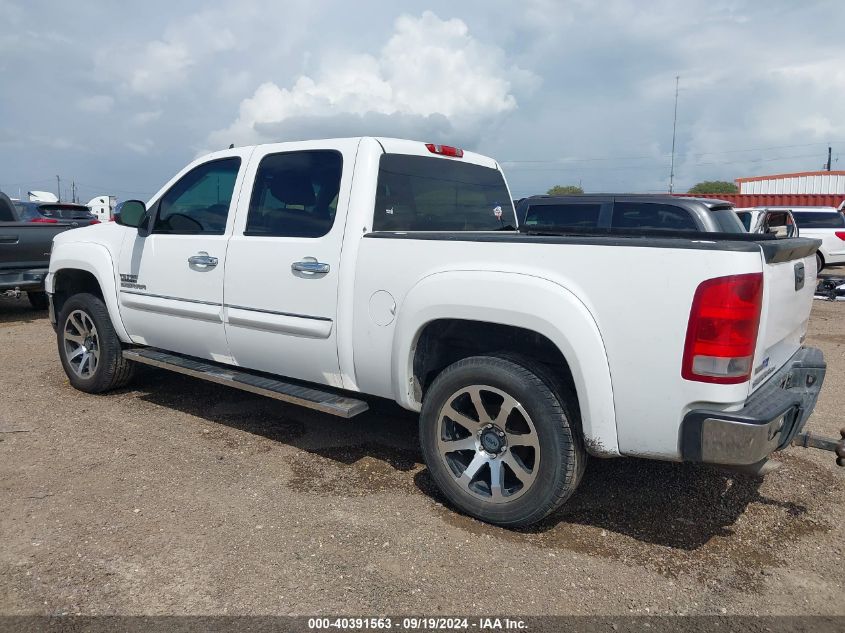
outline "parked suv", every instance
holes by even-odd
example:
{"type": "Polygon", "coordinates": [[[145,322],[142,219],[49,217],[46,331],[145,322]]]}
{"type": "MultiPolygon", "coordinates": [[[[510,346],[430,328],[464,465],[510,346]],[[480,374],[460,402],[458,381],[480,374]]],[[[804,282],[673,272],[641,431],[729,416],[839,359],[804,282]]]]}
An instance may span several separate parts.
{"type": "Polygon", "coordinates": [[[22,222],[28,222],[58,224],[69,225],[75,227],[97,224],[101,221],[85,205],[70,203],[55,203],[33,202],[13,201],[22,222]]]}
{"type": "Polygon", "coordinates": [[[647,230],[731,233],[744,233],[745,229],[736,215],[730,202],[711,199],[665,195],[607,194],[580,194],[568,196],[533,196],[520,201],[517,208],[517,214],[520,226],[525,229],[573,229],[579,231],[594,229],[647,230]]]}

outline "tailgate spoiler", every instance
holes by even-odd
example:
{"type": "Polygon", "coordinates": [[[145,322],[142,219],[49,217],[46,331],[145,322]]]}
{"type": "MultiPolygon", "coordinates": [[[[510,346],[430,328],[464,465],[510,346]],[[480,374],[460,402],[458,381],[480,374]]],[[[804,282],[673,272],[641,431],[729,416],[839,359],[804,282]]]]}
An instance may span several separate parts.
{"type": "Polygon", "coordinates": [[[766,263],[778,263],[800,259],[815,254],[823,242],[818,239],[803,238],[799,237],[797,238],[780,239],[773,241],[766,241],[760,243],[766,263]]]}

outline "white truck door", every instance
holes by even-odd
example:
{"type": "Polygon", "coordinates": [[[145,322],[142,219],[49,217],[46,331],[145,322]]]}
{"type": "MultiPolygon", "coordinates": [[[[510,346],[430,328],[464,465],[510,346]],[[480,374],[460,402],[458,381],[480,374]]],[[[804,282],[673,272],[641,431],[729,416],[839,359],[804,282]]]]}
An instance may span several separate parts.
{"type": "Polygon", "coordinates": [[[341,387],[337,346],[337,305],[340,256],[358,140],[346,140],[279,144],[257,148],[251,160],[233,234],[229,244],[224,284],[226,332],[232,355],[239,366],[331,386],[341,387]]]}
{"type": "Polygon", "coordinates": [[[223,273],[227,242],[233,225],[237,196],[246,166],[246,157],[228,155],[193,166],[176,179],[149,209],[153,216],[152,232],[145,237],[130,235],[123,243],[119,266],[121,317],[130,336],[138,343],[222,362],[231,362],[223,324],[223,273]]]}

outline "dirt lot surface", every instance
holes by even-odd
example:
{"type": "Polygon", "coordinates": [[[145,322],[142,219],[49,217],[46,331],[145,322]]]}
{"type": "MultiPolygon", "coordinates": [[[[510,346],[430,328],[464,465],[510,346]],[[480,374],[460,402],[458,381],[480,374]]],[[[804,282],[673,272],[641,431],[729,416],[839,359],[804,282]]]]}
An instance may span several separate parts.
{"type": "MultiPolygon", "coordinates": [[[[26,300],[0,299],[0,431],[0,614],[172,614],[615,614],[644,613],[845,614],[843,579],[845,539],[845,469],[836,468],[832,454],[793,448],[782,453],[782,468],[762,479],[730,475],[712,468],[627,459],[590,461],[582,486],[560,515],[529,531],[507,531],[476,522],[450,510],[433,489],[417,448],[415,417],[387,403],[375,403],[372,411],[350,422],[162,371],[146,370],[130,388],[104,396],[89,396],[71,389],[57,360],[53,333],[45,315],[31,311],[26,300]]],[[[810,429],[832,436],[844,423],[842,396],[845,391],[845,303],[815,302],[808,343],[823,348],[830,370],[810,429]]]]}

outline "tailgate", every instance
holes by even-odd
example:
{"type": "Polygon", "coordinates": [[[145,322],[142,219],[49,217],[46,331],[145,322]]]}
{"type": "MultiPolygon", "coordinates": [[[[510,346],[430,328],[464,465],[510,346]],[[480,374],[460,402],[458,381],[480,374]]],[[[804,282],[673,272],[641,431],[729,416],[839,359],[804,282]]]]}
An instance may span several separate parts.
{"type": "Polygon", "coordinates": [[[762,242],[763,257],[764,291],[760,325],[751,384],[752,392],[765,383],[767,379],[788,361],[803,344],[813,300],[817,275],[815,257],[820,241],[801,238],[762,242]]]}

